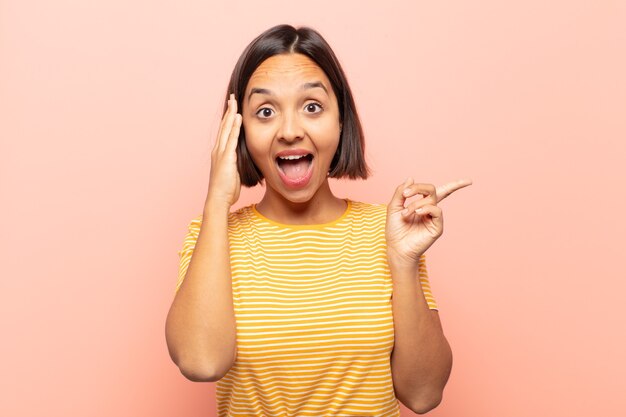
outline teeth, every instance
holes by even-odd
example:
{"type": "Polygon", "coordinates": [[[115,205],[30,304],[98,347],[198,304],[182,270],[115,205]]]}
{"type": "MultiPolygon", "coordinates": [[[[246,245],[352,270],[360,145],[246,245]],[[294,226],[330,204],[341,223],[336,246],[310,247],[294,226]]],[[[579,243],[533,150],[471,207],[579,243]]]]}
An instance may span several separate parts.
{"type": "Polygon", "coordinates": [[[294,155],[290,155],[292,156],[279,156],[280,159],[284,159],[291,160],[299,159],[305,157],[305,155],[298,155],[300,156],[294,155]]]}

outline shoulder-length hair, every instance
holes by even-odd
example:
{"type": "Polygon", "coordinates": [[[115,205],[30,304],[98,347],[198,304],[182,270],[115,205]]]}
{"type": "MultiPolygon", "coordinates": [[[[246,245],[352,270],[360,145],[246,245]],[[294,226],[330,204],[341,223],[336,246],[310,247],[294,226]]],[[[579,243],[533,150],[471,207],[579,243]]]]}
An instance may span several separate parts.
{"type": "MultiPolygon", "coordinates": [[[[247,85],[252,74],[261,63],[274,55],[290,53],[301,53],[313,60],[325,73],[331,84],[338,103],[342,128],[337,151],[332,159],[328,177],[335,178],[366,179],[369,175],[369,169],[364,158],[364,135],[350,88],[346,77],[337,58],[329,45],[317,31],[308,27],[295,28],[289,25],[278,25],[267,30],[254,39],[245,49],[239,59],[232,73],[225,98],[224,114],[228,107],[229,94],[234,93],[238,103],[242,103],[247,85]]],[[[242,185],[249,187],[255,186],[263,179],[263,175],[253,161],[246,146],[244,126],[241,127],[236,150],[238,170],[242,185]]]]}

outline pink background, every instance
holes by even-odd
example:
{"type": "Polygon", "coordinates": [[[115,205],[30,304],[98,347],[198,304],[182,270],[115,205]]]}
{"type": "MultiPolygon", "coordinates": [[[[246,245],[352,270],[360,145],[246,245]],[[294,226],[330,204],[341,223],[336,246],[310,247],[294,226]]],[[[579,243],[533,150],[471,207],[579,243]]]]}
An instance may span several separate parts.
{"type": "MultiPolygon", "coordinates": [[[[0,0],[0,214],[2,270],[0,301],[2,377],[0,391],[0,416],[211,416],[215,414],[214,383],[189,383],[168,357],[163,328],[176,283],[179,251],[190,219],[201,213],[207,190],[210,156],[229,73],[246,44],[262,31],[278,23],[314,26],[329,40],[347,72],[366,131],[367,157],[375,175],[366,182],[332,182],[336,195],[369,202],[388,202],[395,187],[410,175],[420,182],[439,184],[467,176],[475,183],[444,200],[445,234],[427,252],[431,284],[454,355],[454,367],[441,404],[432,417],[623,416],[626,367],[624,321],[626,202],[623,194],[626,171],[626,6],[625,1],[475,1],[416,2],[264,1],[253,2],[161,1],[0,0]]],[[[260,199],[262,189],[244,189],[235,209],[260,199]]]]}

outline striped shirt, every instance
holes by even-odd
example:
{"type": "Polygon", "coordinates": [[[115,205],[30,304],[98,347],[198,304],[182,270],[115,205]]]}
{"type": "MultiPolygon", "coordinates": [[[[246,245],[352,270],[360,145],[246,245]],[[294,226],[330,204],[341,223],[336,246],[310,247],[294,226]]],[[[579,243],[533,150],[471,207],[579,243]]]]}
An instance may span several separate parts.
{"type": "MultiPolygon", "coordinates": [[[[390,358],[394,342],[394,334],[391,299],[392,283],[386,253],[385,228],[387,205],[371,204],[345,199],[348,207],[341,217],[329,223],[313,225],[288,225],[278,223],[263,216],[253,204],[228,214],[228,229],[234,308],[237,329],[237,358],[229,372],[217,382],[218,416],[400,416],[400,410],[392,382],[390,358]]],[[[181,251],[177,292],[184,279],[200,229],[202,215],[192,220],[181,251]]],[[[430,309],[438,309],[430,290],[424,255],[419,260],[419,281],[430,309]]]]}

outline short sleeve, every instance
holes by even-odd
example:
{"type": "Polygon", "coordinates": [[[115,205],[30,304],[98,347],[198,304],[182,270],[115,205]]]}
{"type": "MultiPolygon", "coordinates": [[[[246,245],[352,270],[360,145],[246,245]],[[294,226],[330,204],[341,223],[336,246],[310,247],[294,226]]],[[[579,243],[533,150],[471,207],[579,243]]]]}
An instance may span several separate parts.
{"type": "Polygon", "coordinates": [[[419,260],[418,267],[418,272],[420,284],[426,300],[430,309],[439,310],[435,299],[433,295],[431,290],[427,271],[425,254],[422,254],[419,260]]]}
{"type": "Polygon", "coordinates": [[[177,293],[184,280],[186,274],[189,266],[199,233],[202,220],[202,216],[198,216],[190,222],[187,233],[184,239],[182,249],[177,252],[179,259],[178,278],[175,290],[175,294],[177,293]]]}

